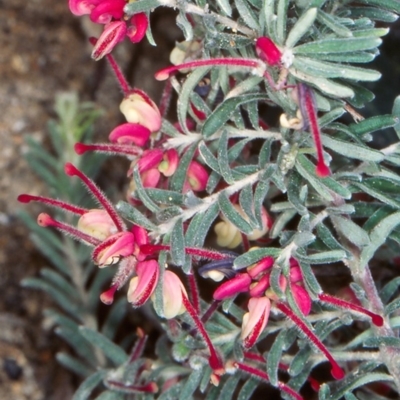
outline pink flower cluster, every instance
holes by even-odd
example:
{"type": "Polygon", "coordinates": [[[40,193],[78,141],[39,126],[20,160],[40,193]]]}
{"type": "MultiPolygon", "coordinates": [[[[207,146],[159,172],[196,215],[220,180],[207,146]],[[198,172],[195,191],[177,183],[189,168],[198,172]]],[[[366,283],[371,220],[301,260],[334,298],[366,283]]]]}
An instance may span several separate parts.
{"type": "Polygon", "coordinates": [[[125,15],[124,8],[127,3],[125,0],[69,0],[69,5],[70,11],[76,16],[89,15],[91,20],[95,23],[104,24],[104,29],[93,50],[92,55],[93,59],[98,60],[110,53],[117,44],[127,37],[134,43],[140,42],[143,38],[148,27],[148,16],[144,13],[138,13],[129,18],[125,15]]]}

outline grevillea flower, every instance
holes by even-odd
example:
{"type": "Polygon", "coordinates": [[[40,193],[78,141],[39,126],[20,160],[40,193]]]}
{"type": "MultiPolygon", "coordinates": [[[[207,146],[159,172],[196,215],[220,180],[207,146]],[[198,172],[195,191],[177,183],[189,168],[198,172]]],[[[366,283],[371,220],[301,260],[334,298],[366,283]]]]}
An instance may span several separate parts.
{"type": "Polygon", "coordinates": [[[189,165],[187,172],[187,182],[191,190],[196,191],[201,191],[205,190],[209,176],[207,171],[198,161],[192,160],[189,165]]]}
{"type": "Polygon", "coordinates": [[[280,64],[282,55],[282,53],[271,39],[267,37],[261,37],[257,39],[255,48],[257,54],[260,59],[264,61],[269,65],[274,66],[280,64]]]}
{"type": "Polygon", "coordinates": [[[125,0],[69,0],[69,7],[71,12],[75,15],[79,16],[89,14],[92,21],[99,24],[104,24],[105,27],[96,44],[92,52],[92,58],[97,61],[110,53],[117,44],[127,37],[134,43],[140,42],[144,37],[149,23],[146,13],[141,12],[134,15],[129,19],[125,14],[124,9],[126,2],[125,0]]]}
{"type": "Polygon", "coordinates": [[[158,108],[152,100],[148,97],[146,93],[138,89],[132,89],[123,100],[120,105],[120,110],[125,117],[128,123],[140,124],[150,130],[150,132],[155,132],[159,130],[161,126],[161,116],[158,108]]]}
{"type": "Polygon", "coordinates": [[[159,266],[156,260],[150,260],[148,261],[143,261],[138,263],[135,271],[137,276],[133,277],[130,281],[127,297],[128,301],[135,307],[142,306],[150,297],[153,293],[157,284],[159,276],[159,266]]]}
{"type": "Polygon", "coordinates": [[[135,123],[124,123],[113,129],[109,135],[109,139],[111,143],[126,144],[131,144],[139,146],[144,146],[149,138],[151,133],[149,129],[141,124],[135,123]]]}
{"type": "Polygon", "coordinates": [[[108,237],[117,232],[117,229],[113,221],[109,215],[105,210],[97,209],[92,209],[82,215],[79,219],[77,224],[77,228],[84,233],[94,237],[100,240],[104,240],[108,237]]]}
{"type": "Polygon", "coordinates": [[[174,273],[168,270],[164,271],[163,284],[163,305],[164,317],[168,319],[174,318],[178,315],[183,313],[186,309],[183,303],[183,296],[187,296],[186,290],[178,276],[174,273]]]}
{"type": "Polygon", "coordinates": [[[124,39],[126,35],[127,30],[126,23],[122,21],[112,21],[107,24],[104,29],[102,33],[96,43],[92,51],[92,58],[97,61],[99,60],[112,51],[114,47],[124,39]]]}
{"type": "Polygon", "coordinates": [[[243,316],[241,338],[243,342],[243,347],[247,349],[251,348],[256,342],[258,338],[264,329],[268,321],[269,316],[271,307],[271,301],[266,297],[260,297],[258,298],[251,298],[248,303],[248,310],[250,311],[243,316]]]}

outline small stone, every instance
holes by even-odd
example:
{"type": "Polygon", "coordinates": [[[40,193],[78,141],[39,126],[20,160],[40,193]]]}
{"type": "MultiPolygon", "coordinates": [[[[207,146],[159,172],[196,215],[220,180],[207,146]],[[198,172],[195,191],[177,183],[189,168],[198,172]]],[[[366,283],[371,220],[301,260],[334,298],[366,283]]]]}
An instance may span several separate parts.
{"type": "Polygon", "coordinates": [[[11,380],[18,380],[21,378],[23,371],[21,366],[17,363],[15,359],[11,358],[5,358],[3,362],[3,368],[7,375],[11,380]]]}

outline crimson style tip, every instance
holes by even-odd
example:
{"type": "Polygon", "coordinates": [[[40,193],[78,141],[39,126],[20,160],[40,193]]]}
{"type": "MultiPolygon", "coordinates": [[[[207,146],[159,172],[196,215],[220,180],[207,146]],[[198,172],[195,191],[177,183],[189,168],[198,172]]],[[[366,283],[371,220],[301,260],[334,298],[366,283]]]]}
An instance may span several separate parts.
{"type": "Polygon", "coordinates": [[[38,215],[37,220],[38,225],[44,227],[52,226],[54,221],[53,220],[49,215],[45,213],[42,213],[38,215]]]}
{"type": "Polygon", "coordinates": [[[371,313],[371,318],[374,325],[378,327],[382,327],[384,323],[384,318],[379,315],[372,315],[371,313]]]}
{"type": "Polygon", "coordinates": [[[33,200],[32,196],[27,194],[22,194],[17,197],[17,200],[22,203],[28,203],[33,200]]]}
{"type": "Polygon", "coordinates": [[[79,142],[74,145],[74,149],[76,153],[76,154],[81,155],[85,153],[89,150],[88,147],[89,146],[84,145],[86,144],[80,143],[79,142]]]}
{"type": "Polygon", "coordinates": [[[66,175],[71,176],[76,176],[78,174],[78,170],[77,169],[73,164],[68,162],[69,163],[66,163],[64,167],[64,172],[65,170],[66,175]]]}
{"type": "Polygon", "coordinates": [[[340,380],[344,378],[345,374],[343,370],[338,366],[337,365],[333,365],[331,371],[331,373],[332,377],[336,379],[336,380],[340,380]]]}
{"type": "Polygon", "coordinates": [[[93,47],[97,42],[98,39],[94,37],[89,37],[89,41],[91,45],[92,43],[93,47]]]}
{"type": "Polygon", "coordinates": [[[316,168],[316,175],[321,178],[329,177],[331,174],[331,172],[328,166],[327,166],[323,163],[319,163],[316,168]]]}

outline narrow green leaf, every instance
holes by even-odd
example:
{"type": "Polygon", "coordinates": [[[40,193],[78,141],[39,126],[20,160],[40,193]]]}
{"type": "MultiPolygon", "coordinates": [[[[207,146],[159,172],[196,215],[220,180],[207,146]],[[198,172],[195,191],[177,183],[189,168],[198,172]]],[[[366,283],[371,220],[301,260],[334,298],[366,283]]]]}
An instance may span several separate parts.
{"type": "Polygon", "coordinates": [[[243,385],[238,395],[237,400],[250,400],[251,397],[253,393],[256,389],[259,383],[257,379],[253,378],[251,378],[246,380],[246,381],[243,385]]]}
{"type": "Polygon", "coordinates": [[[346,253],[341,250],[332,250],[305,256],[298,253],[296,253],[295,257],[304,262],[311,264],[326,264],[343,261],[346,257],[346,253]]]}
{"type": "Polygon", "coordinates": [[[285,41],[286,36],[287,22],[288,9],[289,5],[289,0],[278,0],[276,1],[277,5],[277,9],[276,30],[276,43],[279,45],[283,45],[285,41]]]}
{"type": "Polygon", "coordinates": [[[246,234],[252,234],[253,230],[249,223],[241,216],[237,210],[232,204],[225,192],[221,192],[218,198],[218,203],[221,211],[227,219],[229,221],[235,226],[242,232],[246,234]]]}
{"type": "Polygon", "coordinates": [[[119,201],[116,207],[118,212],[125,218],[146,229],[152,230],[156,229],[156,225],[155,225],[149,220],[139,211],[128,203],[123,201],[119,201]]]}
{"type": "Polygon", "coordinates": [[[126,361],[128,357],[124,350],[115,344],[102,334],[94,330],[87,327],[81,326],[79,330],[83,337],[95,346],[99,348],[110,361],[116,366],[122,365],[126,361]]]}
{"type": "Polygon", "coordinates": [[[365,4],[379,7],[395,13],[400,15],[400,3],[396,0],[360,0],[359,3],[361,3],[365,4]]]}
{"type": "Polygon", "coordinates": [[[396,122],[394,126],[394,130],[396,131],[398,137],[400,138],[400,96],[397,96],[394,101],[392,112],[394,118],[396,122]]]}
{"type": "Polygon", "coordinates": [[[193,28],[185,13],[186,12],[180,11],[177,16],[176,18],[176,22],[177,26],[181,29],[184,35],[186,41],[191,41],[193,38],[193,28]]]}
{"type": "Polygon", "coordinates": [[[217,5],[219,6],[220,10],[222,10],[225,15],[229,17],[232,15],[232,8],[229,2],[229,0],[217,0],[217,5]]]}
{"type": "Polygon", "coordinates": [[[246,25],[253,29],[257,31],[260,29],[257,20],[257,18],[254,12],[249,6],[246,2],[245,0],[235,0],[235,4],[241,18],[242,18],[246,25]]]}
{"type": "Polygon", "coordinates": [[[179,107],[178,108],[178,120],[180,125],[185,133],[189,135],[189,131],[187,127],[187,118],[188,108],[190,104],[190,98],[195,88],[208,72],[210,67],[202,67],[196,69],[192,72],[189,75],[185,80],[184,84],[182,85],[178,100],[179,107]]]}
{"type": "Polygon", "coordinates": [[[183,187],[187,177],[187,170],[195,152],[197,148],[197,144],[193,144],[193,145],[186,149],[185,153],[181,156],[178,168],[176,172],[172,176],[170,179],[170,190],[178,192],[182,192],[183,187]]]}
{"type": "Polygon", "coordinates": [[[248,185],[244,187],[240,193],[239,198],[239,204],[241,208],[246,215],[249,221],[253,228],[262,229],[263,227],[261,224],[260,226],[257,219],[255,216],[254,211],[254,207],[253,194],[252,185],[248,185]]]}
{"type": "Polygon", "coordinates": [[[317,8],[310,8],[305,12],[301,16],[296,22],[290,32],[288,36],[285,44],[287,48],[291,48],[295,46],[302,38],[305,34],[310,32],[310,30],[314,23],[317,16],[318,10],[317,8]]]}
{"type": "Polygon", "coordinates": [[[212,113],[206,121],[203,126],[202,132],[205,137],[209,137],[215,133],[232,117],[233,113],[237,110],[240,105],[253,101],[259,101],[268,100],[268,96],[261,94],[247,94],[239,96],[230,98],[225,100],[220,104],[217,107],[212,113]]]}
{"type": "Polygon", "coordinates": [[[337,18],[330,14],[326,13],[320,9],[319,8],[317,18],[319,22],[323,24],[329,28],[332,32],[336,33],[336,35],[343,37],[351,37],[352,35],[352,31],[345,26],[340,23],[337,18]]]}
{"type": "Polygon", "coordinates": [[[171,233],[170,238],[171,242],[171,251],[170,251],[173,264],[180,266],[184,265],[185,257],[185,239],[183,229],[183,222],[179,219],[174,226],[171,233]]]}
{"type": "Polygon", "coordinates": [[[385,22],[389,23],[394,22],[398,19],[398,15],[394,13],[377,8],[373,7],[355,7],[350,9],[352,18],[365,17],[377,21],[385,22]]]}
{"type": "Polygon", "coordinates": [[[138,1],[129,3],[128,2],[124,8],[124,12],[129,16],[136,14],[140,12],[148,12],[156,8],[161,5],[158,0],[140,0],[142,1],[138,1]]]}
{"type": "Polygon", "coordinates": [[[198,146],[198,149],[201,156],[206,165],[207,165],[213,170],[217,173],[220,174],[220,169],[217,158],[214,155],[209,149],[206,145],[204,141],[201,141],[198,146]]]}
{"type": "Polygon", "coordinates": [[[180,400],[186,400],[192,398],[192,395],[195,391],[199,385],[202,377],[203,375],[203,368],[199,368],[192,371],[192,372],[187,379],[185,383],[180,392],[179,399],[180,400]]]}
{"type": "Polygon", "coordinates": [[[275,258],[280,254],[281,250],[277,248],[269,248],[260,248],[252,250],[240,256],[235,259],[233,267],[235,270],[242,269],[254,264],[259,261],[266,257],[271,256],[275,258]]]}
{"type": "Polygon", "coordinates": [[[75,393],[72,399],[73,400],[88,400],[92,392],[100,383],[105,377],[107,373],[107,371],[105,370],[101,370],[96,372],[83,381],[76,392],[75,393]]]}
{"type": "Polygon", "coordinates": [[[400,210],[383,219],[370,233],[370,237],[371,243],[362,250],[360,258],[360,264],[362,269],[368,263],[375,253],[378,248],[384,243],[391,232],[394,228],[400,224],[400,210]]]}
{"type": "Polygon", "coordinates": [[[315,53],[339,53],[359,51],[368,50],[373,49],[379,46],[382,42],[382,40],[378,38],[365,38],[343,38],[323,39],[312,42],[306,43],[298,46],[293,49],[293,54],[298,54],[311,55],[315,53]]]}
{"type": "Polygon", "coordinates": [[[294,68],[289,68],[289,72],[295,77],[299,79],[300,81],[304,81],[317,88],[323,93],[333,97],[344,98],[352,98],[355,94],[353,90],[349,87],[338,83],[331,80],[307,74],[294,68]]]}
{"type": "Polygon", "coordinates": [[[60,352],[56,354],[56,358],[59,363],[65,368],[73,373],[85,378],[92,372],[92,369],[87,366],[79,360],[77,358],[70,356],[70,355],[63,352],[60,352]]]}
{"type": "Polygon", "coordinates": [[[301,177],[296,171],[292,171],[289,176],[288,189],[288,199],[291,204],[296,208],[300,215],[304,215],[308,213],[308,211],[300,197],[300,193],[302,186],[303,182],[301,177]]]}
{"type": "Polygon", "coordinates": [[[197,246],[203,246],[205,240],[211,226],[214,221],[217,217],[219,213],[219,207],[218,203],[214,203],[212,206],[211,205],[203,215],[202,213],[202,218],[200,223],[198,227],[198,230],[196,236],[195,241],[193,244],[197,246]]]}
{"type": "Polygon", "coordinates": [[[228,150],[228,135],[226,130],[223,130],[219,141],[218,148],[218,153],[217,155],[219,167],[220,172],[225,181],[229,184],[233,184],[234,182],[231,169],[229,165],[228,150]]]}
{"type": "Polygon", "coordinates": [[[240,374],[235,374],[227,379],[223,386],[217,399],[220,400],[230,400],[234,398],[234,393],[241,377],[240,378],[240,374]]]}
{"type": "MultiPolygon", "coordinates": [[[[134,181],[136,188],[135,192],[140,199],[146,207],[147,208],[151,211],[155,213],[159,211],[160,210],[159,208],[148,195],[143,186],[140,175],[138,166],[137,165],[134,169],[133,175],[134,181]]],[[[137,212],[135,216],[139,215],[137,214],[137,212]]],[[[133,212],[132,215],[134,215],[133,212]]]]}
{"type": "Polygon", "coordinates": [[[286,330],[281,330],[278,335],[275,339],[268,353],[267,358],[267,372],[270,381],[273,386],[278,386],[278,374],[279,364],[281,359],[287,332],[286,330]]]}
{"type": "Polygon", "coordinates": [[[397,291],[400,285],[400,277],[398,276],[393,279],[389,282],[380,290],[379,294],[384,305],[385,304],[390,300],[390,299],[397,291]]]}
{"type": "Polygon", "coordinates": [[[357,67],[324,61],[317,60],[307,57],[297,56],[294,60],[293,65],[296,69],[306,74],[324,78],[339,78],[360,81],[375,81],[380,79],[381,75],[378,71],[357,67]]]}
{"type": "Polygon", "coordinates": [[[349,129],[355,134],[359,137],[368,133],[373,133],[373,132],[395,126],[398,122],[398,120],[395,116],[389,115],[381,115],[379,116],[371,117],[363,120],[356,124],[356,123],[349,125],[349,129]]]}
{"type": "Polygon", "coordinates": [[[337,230],[343,235],[352,243],[359,247],[363,247],[370,244],[370,239],[368,233],[354,222],[350,219],[332,215],[331,218],[334,225],[337,230]]]}
{"type": "Polygon", "coordinates": [[[324,147],[327,147],[334,151],[347,157],[361,160],[366,161],[378,162],[383,161],[385,157],[384,154],[377,150],[358,144],[354,144],[348,141],[341,140],[327,135],[322,135],[322,140],[324,147]]]}
{"type": "Polygon", "coordinates": [[[354,182],[352,185],[360,189],[364,192],[373,197],[399,210],[400,206],[400,202],[394,199],[392,195],[393,194],[382,192],[381,190],[377,189],[371,184],[367,182],[363,183],[364,184],[354,182]]]}
{"type": "Polygon", "coordinates": [[[389,315],[394,312],[398,310],[400,307],[400,299],[398,298],[396,299],[390,303],[385,307],[385,315],[389,315]]]}

